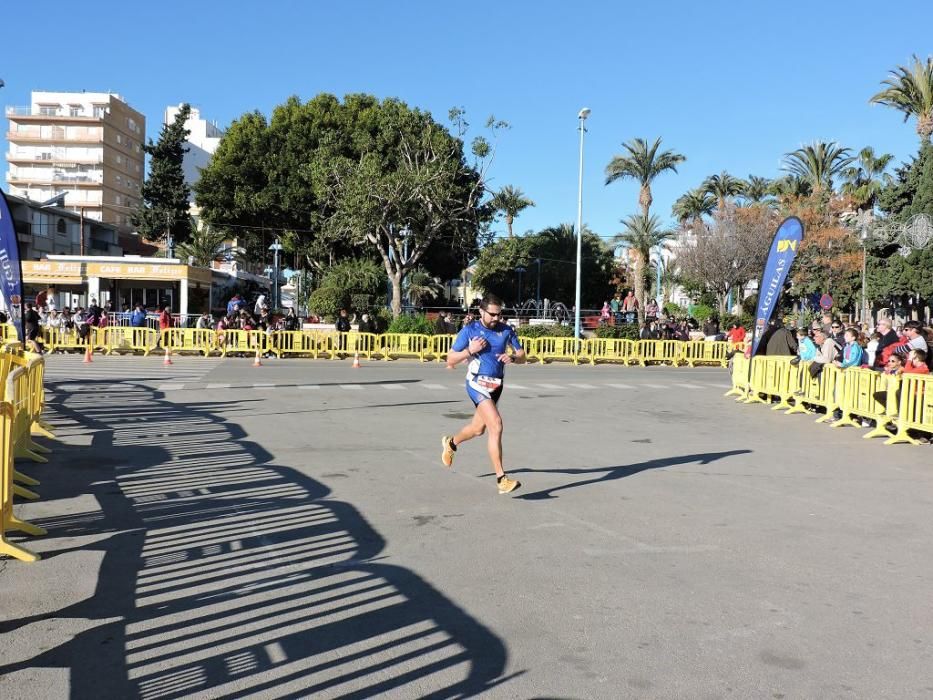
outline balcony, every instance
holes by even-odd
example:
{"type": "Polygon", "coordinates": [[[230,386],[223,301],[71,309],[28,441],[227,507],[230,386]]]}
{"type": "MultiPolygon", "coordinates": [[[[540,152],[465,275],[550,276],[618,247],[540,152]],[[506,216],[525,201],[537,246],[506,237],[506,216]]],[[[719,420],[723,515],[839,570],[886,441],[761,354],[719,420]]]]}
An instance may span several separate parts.
{"type": "Polygon", "coordinates": [[[102,155],[89,157],[79,158],[67,157],[63,155],[51,154],[16,154],[7,152],[6,157],[6,161],[13,163],[46,163],[65,167],[79,165],[89,165],[102,164],[104,160],[102,155]]]}
{"type": "Polygon", "coordinates": [[[35,119],[39,121],[71,121],[83,123],[94,122],[100,122],[109,115],[109,111],[102,115],[86,114],[72,116],[69,111],[67,113],[61,110],[54,114],[47,113],[38,108],[34,108],[30,106],[14,106],[6,108],[6,117],[17,120],[35,119]]]}
{"type": "Polygon", "coordinates": [[[17,185],[24,184],[37,185],[59,183],[81,186],[99,186],[104,182],[102,173],[22,173],[7,172],[6,178],[9,183],[17,185]]]}
{"type": "Polygon", "coordinates": [[[63,130],[58,130],[49,135],[44,136],[37,132],[16,132],[8,131],[6,134],[7,141],[11,143],[43,143],[47,144],[58,143],[101,143],[103,139],[101,134],[92,135],[84,134],[67,136],[63,130]]]}

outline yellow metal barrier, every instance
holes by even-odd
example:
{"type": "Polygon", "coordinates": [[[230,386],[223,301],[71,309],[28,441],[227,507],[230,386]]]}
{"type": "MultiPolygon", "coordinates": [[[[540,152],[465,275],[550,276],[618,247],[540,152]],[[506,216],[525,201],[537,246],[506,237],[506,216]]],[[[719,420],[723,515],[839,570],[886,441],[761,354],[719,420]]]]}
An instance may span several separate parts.
{"type": "MultiPolygon", "coordinates": [[[[904,374],[900,378],[900,385],[899,408],[897,418],[897,433],[884,442],[887,445],[905,442],[916,446],[919,442],[908,434],[909,429],[933,434],[933,376],[925,375],[904,374]]],[[[890,400],[891,390],[888,394],[890,400]]]]}
{"type": "Polygon", "coordinates": [[[742,353],[738,353],[732,357],[732,370],[731,374],[732,388],[723,395],[730,396],[734,395],[738,397],[736,400],[740,400],[744,399],[749,389],[749,379],[748,375],[749,361],[742,353]]]}
{"type": "Polygon", "coordinates": [[[527,352],[529,359],[536,359],[543,364],[549,361],[571,361],[574,365],[578,364],[583,348],[583,341],[567,337],[541,337],[533,339],[527,352]]]}
{"type": "Polygon", "coordinates": [[[331,336],[332,347],[331,352],[331,359],[337,359],[341,355],[345,357],[358,354],[370,359],[373,353],[378,352],[380,348],[379,336],[371,333],[364,333],[348,332],[346,333],[336,333],[331,336]]]}
{"type": "Polygon", "coordinates": [[[810,413],[806,404],[822,407],[826,410],[826,414],[818,418],[816,422],[825,422],[832,421],[834,411],[840,408],[840,390],[842,386],[842,370],[832,365],[825,366],[817,379],[813,379],[809,372],[810,362],[800,362],[799,367],[799,375],[801,386],[795,396],[797,400],[794,406],[787,410],[785,414],[804,413],[810,413]]]}
{"type": "Polygon", "coordinates": [[[882,436],[894,437],[894,433],[887,428],[888,424],[895,420],[898,412],[897,394],[899,379],[870,370],[852,367],[843,370],[843,385],[841,391],[840,408],[843,417],[830,426],[834,428],[846,426],[860,427],[860,422],[854,418],[875,420],[876,426],[866,434],[862,438],[870,438],[882,436]],[[877,395],[884,393],[885,400],[879,401],[877,395]]]}
{"type": "MultiPolygon", "coordinates": [[[[309,356],[316,359],[322,354],[328,354],[332,352],[332,341],[333,333],[317,331],[277,331],[272,333],[269,341],[270,345],[269,350],[279,357],[284,355],[309,356]]],[[[217,341],[221,340],[220,334],[217,341]]]]}
{"type": "Polygon", "coordinates": [[[726,367],[728,362],[728,355],[733,349],[730,343],[722,341],[673,341],[682,343],[679,361],[684,362],[691,367],[701,364],[711,364],[726,367]]]}
{"type": "MultiPolygon", "coordinates": [[[[216,347],[215,331],[208,329],[172,328],[161,331],[160,345],[163,349],[167,348],[173,353],[195,352],[208,356],[216,347]]],[[[233,331],[226,331],[227,335],[233,331]]]]}
{"type": "Polygon", "coordinates": [[[91,328],[87,336],[82,339],[78,334],[76,330],[65,330],[58,328],[44,328],[44,342],[47,348],[50,352],[65,350],[79,350],[83,352],[87,350],[89,343],[93,351],[96,348],[101,347],[99,340],[99,329],[91,328]]]}
{"type": "MultiPolygon", "coordinates": [[[[0,404],[0,555],[4,555],[28,562],[33,562],[39,559],[38,555],[26,548],[7,541],[6,536],[8,532],[17,531],[36,536],[47,534],[44,529],[17,518],[13,512],[13,498],[15,487],[13,480],[14,475],[13,456],[14,428],[14,407],[10,402],[5,401],[0,404]]],[[[24,372],[24,368],[17,368],[14,372],[24,372]]]]}
{"type": "Polygon", "coordinates": [[[384,360],[393,359],[397,357],[408,356],[416,357],[423,362],[429,341],[429,336],[417,334],[406,334],[388,333],[382,335],[379,348],[376,352],[382,356],[384,360]]]}
{"type": "Polygon", "coordinates": [[[18,340],[18,332],[14,324],[9,323],[0,324],[0,344],[16,341],[18,340]]]}
{"type": "Polygon", "coordinates": [[[97,329],[97,340],[107,354],[131,352],[141,352],[146,356],[153,350],[159,338],[158,332],[154,329],[137,327],[121,326],[110,326],[102,329],[97,329]]]}
{"type": "Polygon", "coordinates": [[[591,338],[586,341],[584,347],[584,355],[593,366],[599,362],[619,362],[627,366],[631,361],[636,361],[635,342],[631,340],[623,339],[591,338]]]}
{"type": "Polygon", "coordinates": [[[446,334],[430,336],[428,347],[426,354],[434,357],[437,362],[442,362],[446,361],[446,357],[452,346],[454,340],[457,336],[446,334]]]}
{"type": "Polygon", "coordinates": [[[667,340],[641,340],[637,342],[636,350],[638,362],[644,367],[651,362],[662,363],[660,364],[668,363],[672,366],[676,366],[680,362],[683,348],[685,341],[667,340]]]}
{"type": "MultiPolygon", "coordinates": [[[[224,357],[231,354],[245,354],[266,353],[268,346],[268,335],[265,331],[227,330],[223,332],[223,342],[218,348],[224,357]]],[[[210,354],[208,349],[205,355],[210,354]]],[[[213,331],[206,331],[213,334],[213,331]]],[[[213,341],[210,347],[214,346],[213,341]]]]}

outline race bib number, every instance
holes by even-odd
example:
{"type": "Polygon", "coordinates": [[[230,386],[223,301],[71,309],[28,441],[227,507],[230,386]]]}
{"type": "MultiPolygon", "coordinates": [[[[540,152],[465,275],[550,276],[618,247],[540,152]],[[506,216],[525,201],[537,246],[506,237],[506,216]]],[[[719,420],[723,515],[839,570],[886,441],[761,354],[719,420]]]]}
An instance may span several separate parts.
{"type": "Polygon", "coordinates": [[[502,378],[491,377],[480,375],[482,376],[477,376],[475,380],[476,384],[490,391],[493,391],[499,388],[502,384],[502,378]]]}

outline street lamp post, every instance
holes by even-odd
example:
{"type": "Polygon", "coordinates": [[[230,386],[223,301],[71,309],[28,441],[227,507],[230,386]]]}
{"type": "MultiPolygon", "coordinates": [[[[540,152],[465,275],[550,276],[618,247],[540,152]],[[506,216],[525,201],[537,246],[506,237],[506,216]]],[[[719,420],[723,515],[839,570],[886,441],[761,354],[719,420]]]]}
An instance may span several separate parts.
{"type": "Polygon", "coordinates": [[[536,309],[540,317],[541,311],[541,258],[536,258],[535,262],[537,266],[537,278],[536,301],[536,309]]]}
{"type": "Polygon", "coordinates": [[[280,306],[279,301],[279,254],[283,247],[279,240],[275,239],[274,243],[267,248],[274,252],[273,265],[272,296],[272,307],[273,311],[277,310],[280,306]]]}
{"type": "Polygon", "coordinates": [[[518,286],[517,305],[521,307],[522,299],[522,276],[525,271],[526,273],[526,268],[522,266],[519,266],[514,269],[518,274],[518,286]]]}
{"type": "Polygon", "coordinates": [[[583,195],[583,158],[584,148],[585,122],[592,111],[588,108],[584,107],[578,114],[580,138],[579,157],[578,200],[577,225],[577,243],[575,297],[575,328],[574,335],[576,339],[580,339],[581,335],[581,269],[582,247],[582,217],[583,195]]]}

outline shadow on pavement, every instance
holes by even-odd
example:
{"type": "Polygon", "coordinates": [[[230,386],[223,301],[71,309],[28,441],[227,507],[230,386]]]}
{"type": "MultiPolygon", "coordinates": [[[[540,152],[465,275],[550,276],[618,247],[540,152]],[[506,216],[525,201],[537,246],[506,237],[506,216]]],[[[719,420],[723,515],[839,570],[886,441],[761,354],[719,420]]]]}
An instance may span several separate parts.
{"type": "Polygon", "coordinates": [[[536,469],[519,469],[509,470],[509,474],[530,473],[544,473],[577,475],[602,474],[597,478],[575,481],[558,486],[515,496],[516,499],[529,500],[544,500],[558,497],[553,495],[555,492],[577,488],[593,484],[617,480],[648,470],[690,463],[707,464],[717,460],[736,455],[752,453],[751,450],[741,449],[720,452],[702,453],[657,459],[634,464],[594,468],[536,469]]]}
{"type": "Polygon", "coordinates": [[[11,633],[39,620],[74,618],[97,625],[28,659],[0,665],[0,675],[42,666],[69,670],[71,697],[156,698],[202,697],[225,698],[257,693],[269,697],[468,697],[506,681],[507,648],[495,634],[410,570],[377,560],[386,543],[352,505],[327,498],[328,488],[293,469],[270,464],[271,454],[213,411],[235,408],[238,402],[177,404],[138,384],[124,382],[118,406],[101,402],[84,382],[52,384],[48,403],[52,422],[93,432],[91,447],[60,446],[43,479],[45,499],[72,497],[80,487],[97,498],[103,514],[46,518],[49,537],[112,534],[83,549],[103,549],[95,596],[54,613],[3,623],[0,632],[11,633]]]}

